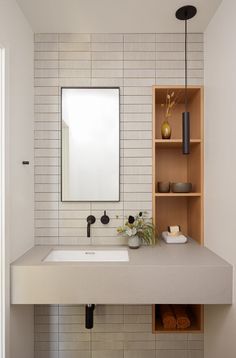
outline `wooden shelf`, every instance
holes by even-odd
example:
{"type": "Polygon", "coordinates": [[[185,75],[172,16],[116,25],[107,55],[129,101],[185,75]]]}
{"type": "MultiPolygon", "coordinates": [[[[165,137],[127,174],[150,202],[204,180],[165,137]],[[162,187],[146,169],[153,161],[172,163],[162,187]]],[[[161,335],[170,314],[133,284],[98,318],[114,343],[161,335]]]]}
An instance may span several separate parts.
{"type": "Polygon", "coordinates": [[[197,192],[181,193],[177,193],[169,192],[167,193],[155,193],[155,196],[158,197],[201,197],[201,193],[197,192]]]}
{"type": "Polygon", "coordinates": [[[188,309],[190,316],[191,322],[191,326],[186,329],[179,329],[177,328],[173,330],[174,329],[166,329],[163,327],[159,313],[159,309],[160,305],[153,305],[153,333],[199,333],[203,332],[203,305],[198,305],[194,304],[196,305],[185,305],[188,309]]]}
{"type": "MultiPolygon", "coordinates": [[[[171,94],[172,91],[179,92],[180,96],[179,104],[184,104],[185,102],[185,97],[184,86],[180,85],[162,85],[158,86],[153,86],[158,92],[158,96],[156,96],[155,101],[155,105],[165,103],[167,91],[168,89],[171,94]]],[[[188,90],[187,94],[188,102],[190,102],[194,96],[195,98],[198,93],[199,93],[199,88],[201,88],[201,86],[195,85],[188,85],[188,90]]]]}
{"type": "Polygon", "coordinates": [[[182,155],[182,114],[184,107],[184,86],[173,86],[154,86],[153,89],[153,221],[159,232],[166,230],[169,225],[180,225],[184,234],[191,237],[196,240],[199,244],[203,244],[203,197],[204,187],[203,182],[204,176],[203,171],[204,167],[203,158],[204,153],[203,140],[203,90],[202,86],[190,86],[188,89],[188,108],[191,115],[190,138],[190,155],[182,155]],[[163,122],[163,109],[161,105],[165,100],[168,90],[176,93],[180,99],[168,120],[172,129],[172,139],[161,139],[161,126],[163,122]],[[157,182],[192,182],[192,193],[161,193],[157,192],[157,182]]]}
{"type": "MultiPolygon", "coordinates": [[[[155,146],[157,147],[174,148],[181,148],[182,146],[182,139],[170,139],[166,140],[160,139],[155,139],[155,146]]],[[[201,140],[199,139],[191,139],[190,141],[190,145],[192,145],[201,144],[201,140]]]]}
{"type": "Polygon", "coordinates": [[[157,192],[157,181],[172,182],[192,182],[192,192],[202,193],[201,168],[201,144],[191,146],[189,155],[183,155],[180,143],[172,145],[167,143],[167,145],[156,145],[154,150],[155,168],[155,192],[157,192]]]}
{"type": "MultiPolygon", "coordinates": [[[[180,225],[182,233],[192,238],[200,244],[203,244],[203,221],[204,199],[203,195],[204,191],[204,163],[203,158],[204,154],[203,119],[203,90],[202,86],[189,86],[187,91],[188,101],[188,109],[191,115],[190,136],[190,155],[182,155],[182,113],[185,109],[185,93],[184,86],[173,86],[153,86],[153,140],[152,144],[153,156],[153,184],[152,188],[153,208],[153,222],[156,227],[158,232],[166,231],[168,226],[173,225],[180,225]],[[161,127],[165,117],[165,113],[162,105],[165,101],[167,93],[173,91],[178,95],[178,100],[168,120],[172,130],[171,139],[162,139],[161,134],[161,127]],[[188,193],[161,193],[157,192],[157,182],[192,182],[192,192],[188,193]]],[[[197,305],[187,305],[192,324],[187,330],[183,330],[177,329],[173,331],[165,330],[162,324],[159,313],[159,305],[153,305],[153,332],[163,333],[201,332],[203,324],[203,306],[197,305]]]]}

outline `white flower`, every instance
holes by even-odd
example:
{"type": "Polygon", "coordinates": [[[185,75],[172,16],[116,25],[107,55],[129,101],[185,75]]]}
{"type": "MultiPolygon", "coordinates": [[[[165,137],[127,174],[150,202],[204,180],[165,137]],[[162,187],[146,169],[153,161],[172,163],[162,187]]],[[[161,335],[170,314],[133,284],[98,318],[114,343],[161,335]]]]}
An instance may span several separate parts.
{"type": "Polygon", "coordinates": [[[127,235],[131,237],[131,236],[135,236],[137,232],[137,230],[134,226],[131,230],[131,228],[128,228],[126,231],[127,235]]]}

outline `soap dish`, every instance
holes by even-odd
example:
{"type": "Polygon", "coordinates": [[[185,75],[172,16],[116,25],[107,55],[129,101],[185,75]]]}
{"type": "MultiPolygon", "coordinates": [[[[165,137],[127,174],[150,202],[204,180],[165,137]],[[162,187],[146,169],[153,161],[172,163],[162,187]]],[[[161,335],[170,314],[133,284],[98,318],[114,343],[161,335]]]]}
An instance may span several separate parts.
{"type": "Polygon", "coordinates": [[[165,231],[163,232],[162,233],[162,237],[166,243],[171,244],[182,244],[187,242],[187,237],[182,234],[176,235],[170,235],[170,233],[166,231],[165,231]]]}

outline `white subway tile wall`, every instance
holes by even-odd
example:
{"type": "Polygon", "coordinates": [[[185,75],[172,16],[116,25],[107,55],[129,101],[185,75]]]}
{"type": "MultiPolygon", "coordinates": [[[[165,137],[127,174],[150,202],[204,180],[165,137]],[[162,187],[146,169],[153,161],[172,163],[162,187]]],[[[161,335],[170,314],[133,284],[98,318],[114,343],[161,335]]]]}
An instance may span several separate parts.
{"type": "MultiPolygon", "coordinates": [[[[146,210],[151,217],[152,145],[152,84],[184,84],[184,34],[35,34],[35,244],[38,245],[125,244],[126,240],[117,236],[116,229],[124,220],[125,216],[146,210]],[[121,91],[121,150],[120,187],[121,201],[117,203],[73,202],[60,202],[60,86],[119,86],[121,91]],[[91,239],[86,238],[86,217],[92,213],[98,219],[92,228],[91,239]],[[107,226],[102,225],[100,219],[105,209],[111,220],[107,226]]],[[[203,336],[194,334],[156,335],[151,334],[151,306],[137,306],[97,306],[95,313],[95,326],[91,332],[84,329],[84,306],[35,306],[35,358],[101,358],[203,358],[203,336]]],[[[189,34],[189,84],[203,84],[203,34],[189,34]]]]}
{"type": "Polygon", "coordinates": [[[79,358],[83,357],[92,358],[96,357],[145,358],[149,357],[158,358],[203,358],[203,334],[193,334],[189,333],[173,334],[152,334],[151,327],[152,318],[150,305],[101,305],[96,307],[94,313],[94,328],[90,330],[85,329],[84,321],[85,317],[85,307],[81,305],[71,306],[37,305],[35,308],[35,358],[75,358],[79,358]]]}

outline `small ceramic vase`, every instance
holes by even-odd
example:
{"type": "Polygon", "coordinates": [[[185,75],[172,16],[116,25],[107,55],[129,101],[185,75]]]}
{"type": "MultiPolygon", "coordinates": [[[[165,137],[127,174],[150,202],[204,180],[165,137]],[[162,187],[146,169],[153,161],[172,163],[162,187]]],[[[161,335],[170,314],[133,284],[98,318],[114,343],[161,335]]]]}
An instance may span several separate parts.
{"type": "Polygon", "coordinates": [[[171,128],[169,123],[166,119],[162,124],[161,129],[162,139],[170,139],[171,137],[171,128]]]}
{"type": "Polygon", "coordinates": [[[136,235],[134,236],[132,236],[128,238],[128,244],[129,248],[136,249],[140,247],[141,243],[141,242],[140,238],[136,235]]]}

